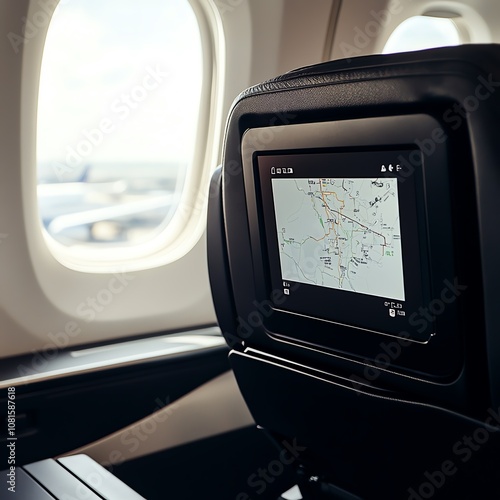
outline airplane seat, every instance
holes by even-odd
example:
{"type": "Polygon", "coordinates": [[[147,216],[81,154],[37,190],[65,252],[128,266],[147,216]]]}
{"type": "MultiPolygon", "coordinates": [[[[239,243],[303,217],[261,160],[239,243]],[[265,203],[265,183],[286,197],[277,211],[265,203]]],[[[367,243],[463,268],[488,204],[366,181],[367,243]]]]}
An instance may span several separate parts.
{"type": "Polygon", "coordinates": [[[240,389],[256,422],[277,444],[276,461],[263,471],[262,484],[275,478],[284,467],[294,467],[303,498],[458,498],[498,495],[500,376],[500,317],[497,313],[500,235],[496,226],[496,214],[500,213],[500,143],[496,135],[500,104],[500,45],[468,45],[399,54],[370,56],[334,61],[296,70],[244,91],[235,101],[226,128],[222,167],[213,174],[208,219],[208,257],[211,286],[219,325],[231,350],[229,355],[240,389]]]}

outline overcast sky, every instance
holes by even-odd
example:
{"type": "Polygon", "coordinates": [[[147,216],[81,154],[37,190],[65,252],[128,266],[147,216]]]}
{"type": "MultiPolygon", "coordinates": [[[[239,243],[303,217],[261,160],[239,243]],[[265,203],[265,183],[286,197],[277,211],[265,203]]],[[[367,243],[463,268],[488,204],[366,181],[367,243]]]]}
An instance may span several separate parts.
{"type": "Polygon", "coordinates": [[[64,161],[70,149],[85,151],[83,130],[93,130],[105,123],[102,142],[99,133],[93,133],[94,144],[85,162],[154,162],[176,160],[191,155],[198,108],[202,74],[199,32],[194,14],[186,0],[64,0],[57,9],[50,26],[44,52],[39,100],[38,135],[38,162],[64,161]]]}

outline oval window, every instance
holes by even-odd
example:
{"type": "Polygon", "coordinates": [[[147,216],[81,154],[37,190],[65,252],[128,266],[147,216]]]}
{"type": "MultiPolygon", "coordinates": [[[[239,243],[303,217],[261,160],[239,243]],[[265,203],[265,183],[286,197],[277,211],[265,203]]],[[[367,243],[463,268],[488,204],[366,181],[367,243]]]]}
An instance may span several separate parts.
{"type": "Polygon", "coordinates": [[[451,19],[426,16],[415,16],[405,20],[396,28],[390,36],[383,50],[384,54],[419,50],[438,47],[448,46],[452,46],[460,44],[460,36],[456,25],[451,19]]]}

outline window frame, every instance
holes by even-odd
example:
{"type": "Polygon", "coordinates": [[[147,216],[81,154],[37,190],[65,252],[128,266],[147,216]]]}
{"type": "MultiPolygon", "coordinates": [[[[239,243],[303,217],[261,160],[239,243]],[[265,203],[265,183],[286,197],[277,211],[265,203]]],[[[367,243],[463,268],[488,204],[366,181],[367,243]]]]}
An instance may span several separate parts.
{"type": "MultiPolygon", "coordinates": [[[[203,78],[194,150],[191,162],[186,173],[183,187],[179,197],[179,203],[171,219],[166,225],[141,242],[127,246],[113,245],[109,247],[82,244],[69,247],[57,241],[49,235],[40,223],[40,229],[47,248],[57,261],[69,269],[87,273],[109,273],[118,267],[127,271],[137,271],[166,265],[181,258],[193,248],[202,236],[205,228],[205,217],[208,200],[206,194],[211,174],[218,162],[220,136],[222,125],[222,83],[224,76],[224,39],[217,9],[211,3],[200,0],[186,0],[190,5],[197,20],[200,33],[203,70],[203,78]]],[[[45,29],[44,41],[50,27],[51,18],[45,29]]],[[[41,79],[38,71],[37,88],[41,79]]],[[[36,8],[37,4],[32,2],[30,8],[36,8]]],[[[43,57],[43,48],[40,63],[43,57]]]]}

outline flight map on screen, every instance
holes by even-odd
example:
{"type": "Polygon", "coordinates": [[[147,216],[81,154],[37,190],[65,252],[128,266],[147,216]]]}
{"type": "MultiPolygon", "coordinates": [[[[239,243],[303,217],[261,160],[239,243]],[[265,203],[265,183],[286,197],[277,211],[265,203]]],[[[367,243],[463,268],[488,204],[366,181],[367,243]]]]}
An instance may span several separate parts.
{"type": "Polygon", "coordinates": [[[379,178],[306,178],[274,177],[272,181],[272,188],[282,279],[307,284],[405,301],[399,205],[398,200],[398,181],[395,177],[379,178]]]}

